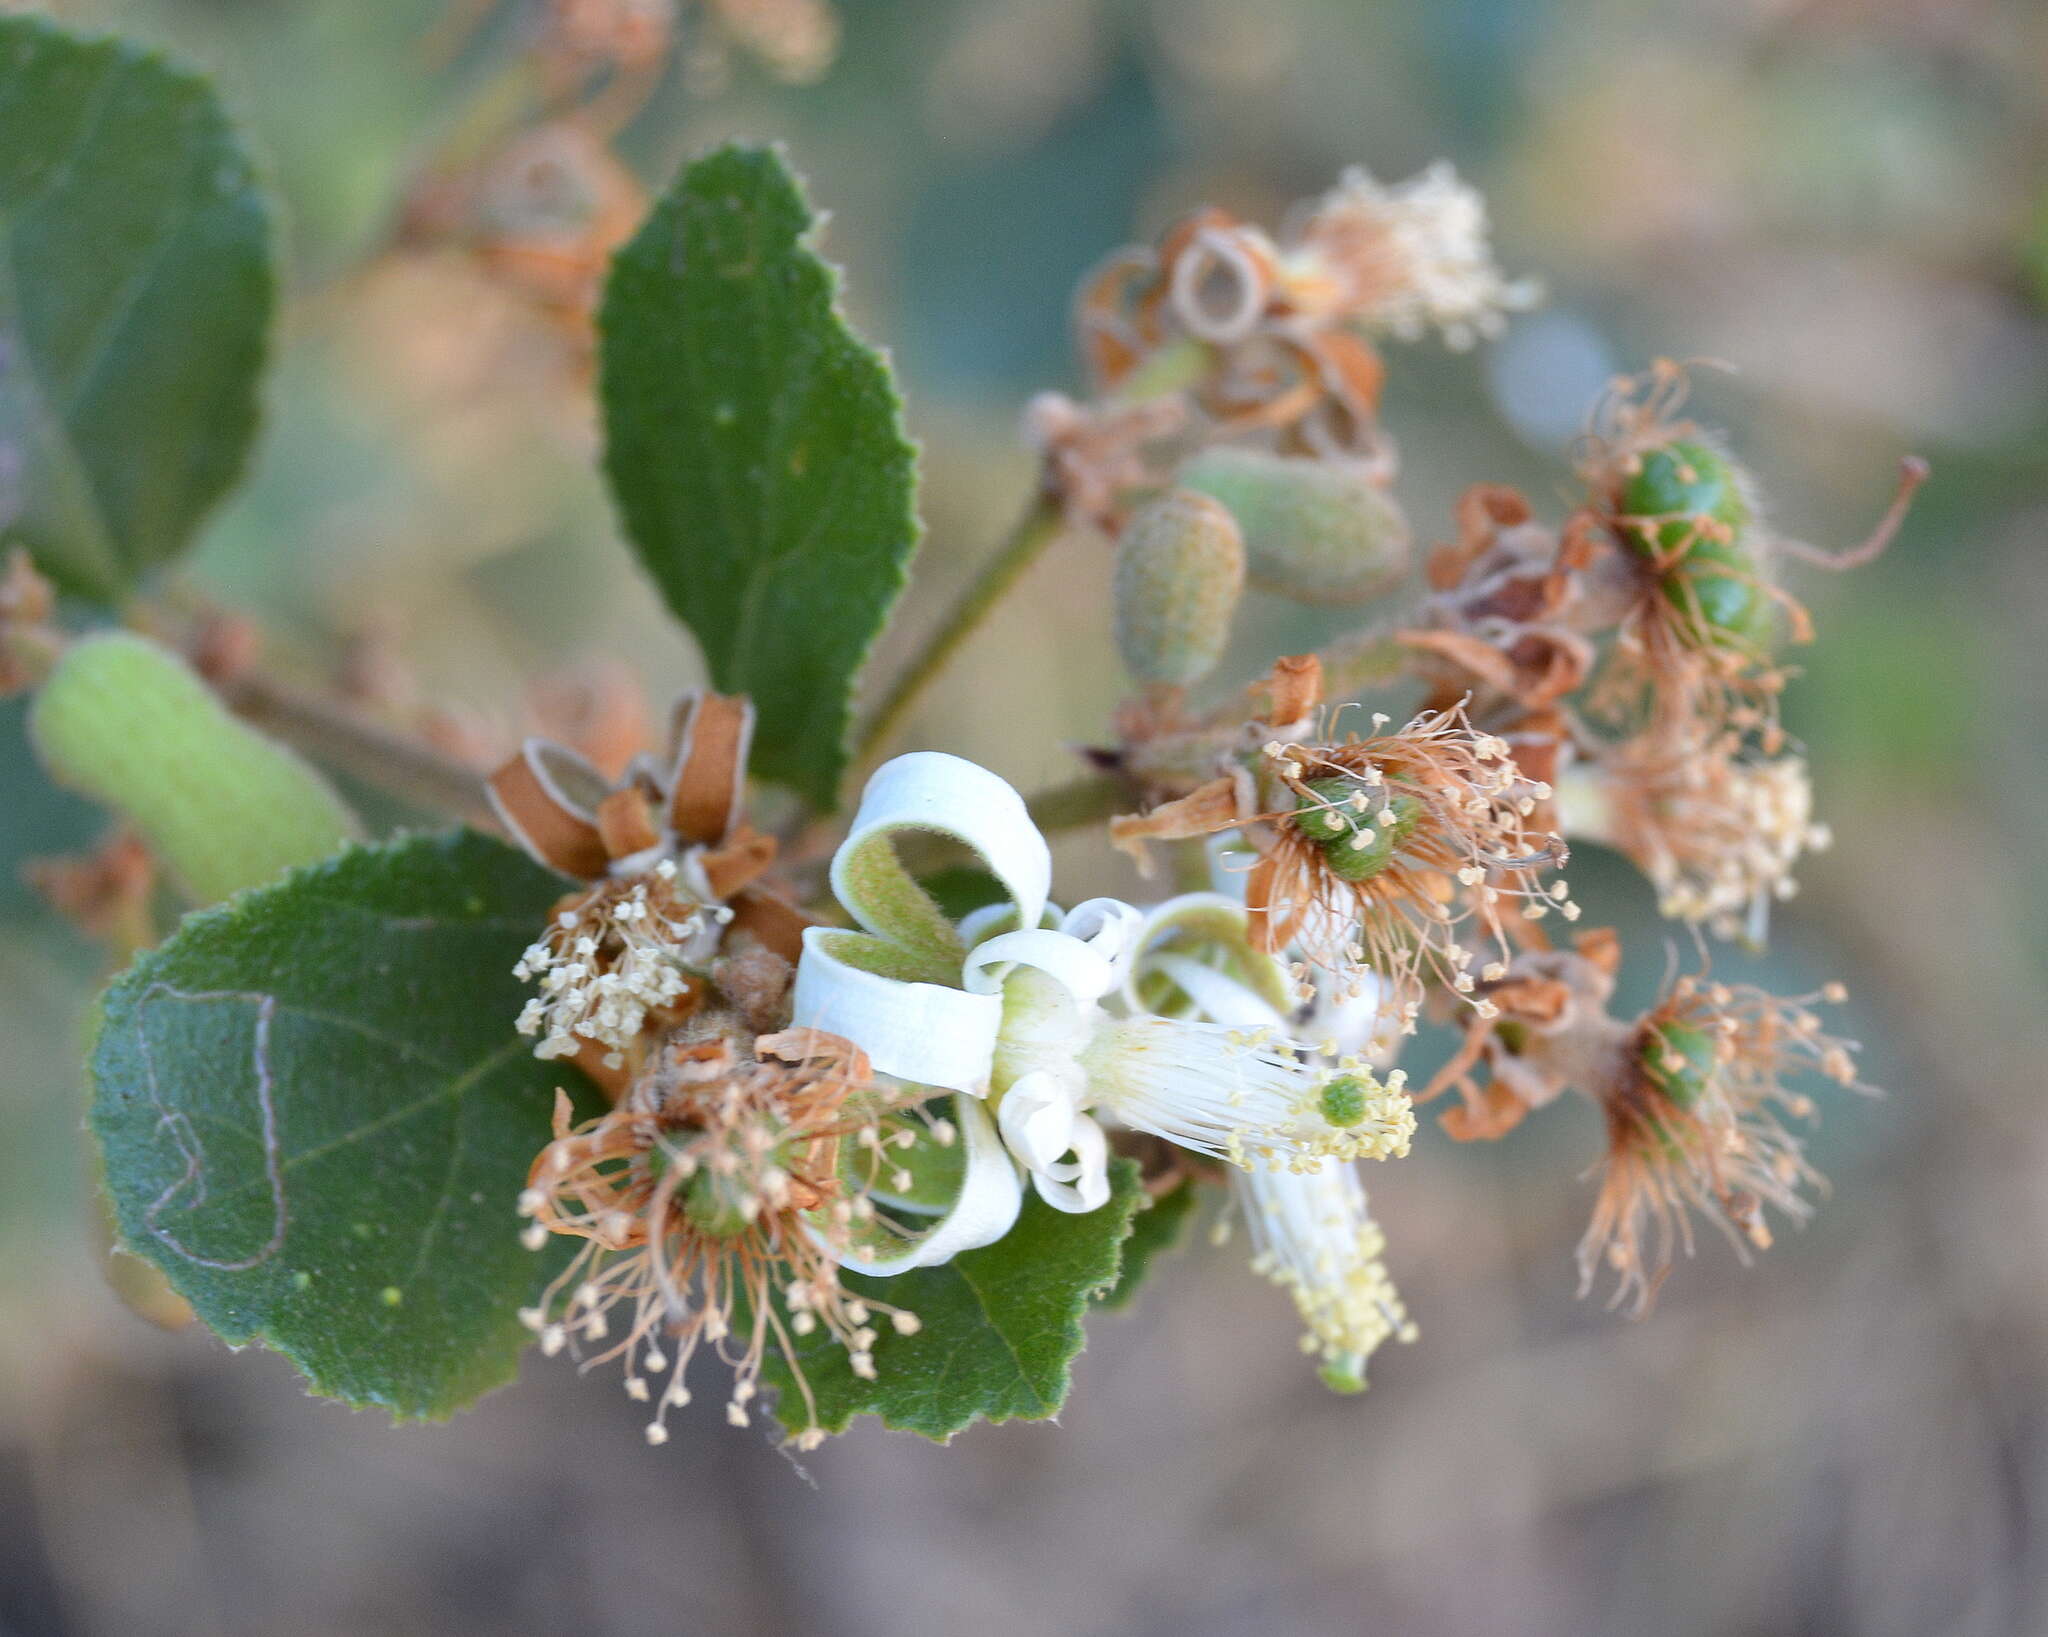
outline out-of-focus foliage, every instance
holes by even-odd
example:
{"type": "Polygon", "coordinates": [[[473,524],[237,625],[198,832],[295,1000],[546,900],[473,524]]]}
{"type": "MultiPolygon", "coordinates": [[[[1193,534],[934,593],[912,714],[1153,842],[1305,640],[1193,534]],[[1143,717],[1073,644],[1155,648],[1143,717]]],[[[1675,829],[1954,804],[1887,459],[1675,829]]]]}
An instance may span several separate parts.
{"type": "Polygon", "coordinates": [[[0,515],[0,540],[25,540],[46,574],[70,591],[115,600],[145,571],[175,556],[242,469],[257,420],[256,385],[273,299],[267,207],[246,156],[205,82],[116,40],[83,40],[26,17],[0,19],[0,57],[7,62],[9,95],[0,100],[0,241],[8,270],[0,286],[0,459],[21,469],[18,515],[0,515]]]}

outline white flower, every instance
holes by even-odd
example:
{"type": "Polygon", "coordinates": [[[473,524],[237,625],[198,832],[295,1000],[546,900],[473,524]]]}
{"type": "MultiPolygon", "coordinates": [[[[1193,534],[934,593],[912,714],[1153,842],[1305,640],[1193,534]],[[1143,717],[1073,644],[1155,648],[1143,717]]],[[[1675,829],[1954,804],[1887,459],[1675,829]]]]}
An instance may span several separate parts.
{"type": "Polygon", "coordinates": [[[1384,185],[1363,168],[1352,167],[1317,205],[1302,234],[1300,258],[1342,290],[1354,317],[1404,340],[1417,339],[1433,326],[1453,348],[1462,349],[1503,329],[1505,313],[1534,305],[1540,291],[1530,280],[1506,280],[1493,259],[1484,198],[1441,161],[1403,183],[1384,185]]]}
{"type": "Polygon", "coordinates": [[[864,1049],[878,1072],[991,1101],[1002,1138],[1046,1202],[1066,1211],[1091,1211],[1108,1198],[1106,1118],[1246,1167],[1312,1168],[1327,1160],[1404,1150],[1414,1120],[1398,1084],[1384,1087],[1359,1064],[1316,1065],[1302,1057],[1279,1025],[1286,977],[1243,938],[1243,909],[1216,895],[1191,895],[1147,915],[1114,899],[1091,900],[1062,915],[1047,905],[1051,855],[1014,790],[990,772],[954,757],[929,752],[900,757],[876,772],[831,872],[836,895],[864,931],[809,930],[797,977],[794,1023],[845,1037],[864,1049]],[[901,867],[892,836],[917,827],[949,835],[971,847],[1006,888],[1010,902],[952,925],[901,867]],[[1242,991],[1249,1003],[1241,1017],[1223,1017],[1227,994],[1242,991]],[[1341,1119],[1326,1116],[1326,1094],[1337,1085],[1341,1119]],[[1235,927],[1235,951],[1213,933],[1235,927]]]}
{"type": "MultiPolygon", "coordinates": [[[[1232,1173],[1232,1190],[1253,1242],[1253,1270],[1289,1291],[1305,1324],[1304,1350],[1320,1356],[1325,1384],[1343,1392],[1363,1389],[1368,1356],[1388,1337],[1413,1341],[1416,1333],[1383,1262],[1384,1235],[1367,1211],[1366,1195],[1354,1164],[1337,1163],[1312,1169],[1245,1169],[1232,1173]]],[[[1193,895],[1177,904],[1204,906],[1202,926],[1212,959],[1199,962],[1186,940],[1164,939],[1162,951],[1141,947],[1131,988],[1214,1021],[1280,1025],[1269,988],[1247,980],[1244,964],[1234,961],[1231,923],[1207,906],[1222,905],[1236,917],[1236,941],[1242,944],[1243,910],[1221,895],[1193,895]],[[1162,995],[1159,978],[1172,984],[1162,995]]],[[[1378,1039],[1384,986],[1375,981],[1354,989],[1320,988],[1293,1026],[1306,1047],[1340,1057],[1340,1067],[1355,1063],[1348,1053],[1378,1039]]],[[[1415,1122],[1403,1099],[1399,1114],[1399,1146],[1387,1145],[1377,1157],[1405,1150],[1415,1122]]],[[[1193,930],[1195,915],[1184,908],[1178,918],[1183,930],[1193,930]]],[[[1164,906],[1155,919],[1173,926],[1164,906]]],[[[1388,1078],[1396,1093],[1401,1082],[1398,1072],[1388,1078]]]]}

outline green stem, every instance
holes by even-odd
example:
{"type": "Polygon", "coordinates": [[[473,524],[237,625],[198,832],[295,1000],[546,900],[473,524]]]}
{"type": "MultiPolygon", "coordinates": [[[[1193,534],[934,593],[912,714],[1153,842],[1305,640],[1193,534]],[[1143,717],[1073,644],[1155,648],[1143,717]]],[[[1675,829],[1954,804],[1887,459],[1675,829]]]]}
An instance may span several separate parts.
{"type": "Polygon", "coordinates": [[[493,833],[499,826],[486,795],[483,777],[469,766],[412,737],[375,722],[344,704],[250,669],[215,685],[223,701],[239,716],[311,757],[424,811],[443,814],[493,833]]]}
{"type": "Polygon", "coordinates": [[[1034,794],[1027,802],[1028,811],[1041,832],[1051,834],[1104,822],[1133,806],[1130,790],[1119,780],[1107,774],[1090,774],[1034,794]]]}
{"type": "Polygon", "coordinates": [[[1002,547],[960,595],[923,648],[899,676],[874,713],[856,746],[856,761],[864,763],[886,747],[918,700],[960,647],[1022,575],[1065,530],[1065,520],[1055,497],[1041,492],[1021,518],[1002,547]]]}

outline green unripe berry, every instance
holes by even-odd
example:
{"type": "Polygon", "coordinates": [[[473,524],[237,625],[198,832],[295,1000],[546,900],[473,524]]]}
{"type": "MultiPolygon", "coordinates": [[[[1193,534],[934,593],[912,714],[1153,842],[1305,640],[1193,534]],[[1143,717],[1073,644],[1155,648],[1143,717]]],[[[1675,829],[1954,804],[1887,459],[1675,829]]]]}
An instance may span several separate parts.
{"type": "Polygon", "coordinates": [[[1330,870],[1345,881],[1366,881],[1386,868],[1414,831],[1423,811],[1420,802],[1412,796],[1388,793],[1346,778],[1311,780],[1292,820],[1299,831],[1320,846],[1330,870]],[[1363,810],[1352,804],[1360,791],[1366,794],[1367,804],[1363,810]]]}
{"type": "Polygon", "coordinates": [[[1727,457],[1703,443],[1681,439],[1647,452],[1624,488],[1620,503],[1626,516],[1659,520],[1630,526],[1631,543],[1644,552],[1671,553],[1706,539],[1738,540],[1752,519],[1739,470],[1727,457]]]}
{"type": "Polygon", "coordinates": [[[1640,1050],[1640,1063],[1651,1085],[1670,1102],[1686,1110],[1695,1106],[1706,1090],[1718,1060],[1713,1037],[1707,1031],[1673,1020],[1653,1027],[1646,1035],[1640,1050]]]}
{"type": "Polygon", "coordinates": [[[1624,487],[1621,510],[1631,518],[1656,519],[1627,525],[1626,535],[1639,552],[1673,559],[1664,593],[1673,606],[1697,619],[1708,642],[1728,639],[1751,648],[1764,648],[1770,638],[1772,599],[1762,583],[1757,558],[1742,542],[1753,516],[1742,473],[1727,457],[1703,443],[1683,439],[1645,453],[1640,467],[1624,487]]]}
{"type": "Polygon", "coordinates": [[[1232,448],[1217,448],[1197,454],[1182,467],[1176,480],[1181,486],[1215,498],[1228,508],[1242,530],[1249,581],[1260,589],[1314,603],[1357,603],[1386,591],[1403,579],[1409,561],[1410,529],[1394,500],[1356,465],[1232,448]]]}
{"type": "Polygon", "coordinates": [[[1763,650],[1771,638],[1773,600],[1762,583],[1754,556],[1736,546],[1704,540],[1697,542],[1664,587],[1664,595],[1677,608],[1696,617],[1708,641],[1727,639],[1748,648],[1763,650]],[[1715,567],[1726,568],[1728,573],[1712,572],[1715,567]]]}
{"type": "Polygon", "coordinates": [[[1365,1118],[1369,1102],[1367,1086],[1356,1075],[1341,1075],[1327,1082],[1321,1089],[1318,1100],[1319,1109],[1327,1124],[1342,1129],[1348,1129],[1357,1125],[1365,1118]]]}
{"type": "Polygon", "coordinates": [[[1245,551],[1239,528],[1228,510],[1208,496],[1176,489],[1150,502],[1131,518],[1118,541],[1114,577],[1114,628],[1117,647],[1132,677],[1148,685],[1188,686],[1210,673],[1222,656],[1245,580],[1245,551]]]}
{"type": "Polygon", "coordinates": [[[1294,821],[1296,827],[1313,841],[1326,842],[1347,838],[1355,832],[1357,815],[1348,805],[1359,786],[1352,780],[1339,778],[1310,781],[1308,789],[1313,795],[1300,801],[1294,821]]]}

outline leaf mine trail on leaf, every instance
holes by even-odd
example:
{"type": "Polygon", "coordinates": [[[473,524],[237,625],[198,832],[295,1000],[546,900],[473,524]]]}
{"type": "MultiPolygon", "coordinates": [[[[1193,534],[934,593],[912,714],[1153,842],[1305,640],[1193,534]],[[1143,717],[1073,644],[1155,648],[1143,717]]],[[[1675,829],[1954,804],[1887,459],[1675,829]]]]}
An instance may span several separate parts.
{"type": "Polygon", "coordinates": [[[167,1133],[186,1161],[186,1170],[152,1202],[143,1219],[151,1235],[176,1253],[196,1263],[222,1271],[237,1272],[257,1268],[279,1252],[287,1235],[288,1217],[279,1145],[269,1038],[277,1005],[276,996],[246,991],[187,992],[161,982],[147,988],[136,1004],[134,1030],[150,1099],[158,1114],[158,1129],[167,1133]],[[250,1056],[261,1123],[261,1149],[273,1206],[274,1229],[266,1242],[252,1255],[237,1260],[204,1256],[180,1241],[160,1220],[164,1211],[187,1189],[193,1190],[190,1209],[205,1204],[207,1197],[204,1150],[187,1114],[164,1103],[148,1033],[149,1008],[163,994],[188,1005],[237,1001],[255,1004],[257,1009],[250,1056]]]}

